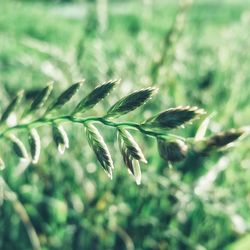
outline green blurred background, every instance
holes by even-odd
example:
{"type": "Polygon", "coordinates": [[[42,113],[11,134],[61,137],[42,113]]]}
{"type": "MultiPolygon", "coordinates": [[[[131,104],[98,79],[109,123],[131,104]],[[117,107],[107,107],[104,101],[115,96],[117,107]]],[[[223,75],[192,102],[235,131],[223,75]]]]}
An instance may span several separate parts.
{"type": "MultiPolygon", "coordinates": [[[[223,130],[250,125],[250,72],[250,0],[196,0],[192,1],[148,0],[120,1],[116,0],[68,1],[0,0],[0,109],[4,108],[19,89],[26,89],[25,101],[29,102],[33,92],[45,86],[51,80],[55,81],[55,96],[74,82],[84,78],[86,82],[76,98],[63,111],[68,111],[82,95],[106,80],[119,78],[123,81],[106,100],[91,111],[91,115],[100,115],[114,102],[131,91],[148,86],[160,87],[159,94],[142,109],[127,115],[124,120],[139,121],[164,109],[181,105],[197,105],[213,115],[208,130],[208,135],[223,130]]],[[[88,145],[82,126],[67,124],[66,129],[70,139],[70,148],[62,157],[58,154],[48,128],[40,129],[43,147],[41,158],[38,165],[28,165],[18,160],[4,140],[0,142],[0,153],[7,166],[1,173],[0,194],[0,250],[53,249],[63,250],[94,249],[140,250],[149,249],[246,250],[250,249],[250,149],[250,140],[246,137],[227,152],[203,159],[190,157],[184,162],[171,168],[159,157],[156,142],[133,131],[148,160],[148,164],[142,166],[142,184],[138,187],[127,173],[115,141],[115,130],[98,125],[108,145],[115,163],[115,172],[112,182],[107,178],[88,145]]],[[[177,132],[183,136],[194,136],[199,122],[177,132]]]]}

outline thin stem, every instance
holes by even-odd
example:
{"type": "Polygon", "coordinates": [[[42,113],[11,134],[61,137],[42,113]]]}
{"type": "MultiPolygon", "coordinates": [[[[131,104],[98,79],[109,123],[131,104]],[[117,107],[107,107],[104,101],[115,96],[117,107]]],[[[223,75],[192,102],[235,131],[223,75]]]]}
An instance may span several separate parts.
{"type": "Polygon", "coordinates": [[[1,175],[0,178],[0,185],[3,185],[4,193],[4,199],[9,201],[11,202],[16,213],[18,214],[26,229],[32,246],[33,250],[40,250],[41,248],[39,238],[32,223],[26,210],[22,203],[19,200],[15,192],[13,192],[2,177],[1,175]]]}
{"type": "MultiPolygon", "coordinates": [[[[174,20],[170,28],[166,33],[163,42],[163,47],[159,59],[152,64],[152,68],[151,75],[152,81],[156,83],[158,81],[159,73],[160,70],[167,58],[169,53],[173,50],[176,42],[185,24],[184,19],[189,7],[192,5],[192,1],[185,0],[181,1],[181,2],[177,12],[174,20]]],[[[169,61],[173,61],[171,57],[169,61]]]]}
{"type": "Polygon", "coordinates": [[[54,123],[60,123],[69,122],[83,124],[89,122],[98,122],[111,127],[118,127],[122,126],[137,130],[144,134],[149,135],[147,136],[157,137],[161,135],[160,133],[155,132],[144,129],[139,123],[129,122],[114,122],[103,117],[95,117],[79,118],[67,115],[63,116],[61,116],[52,118],[48,118],[44,117],[38,119],[30,122],[16,125],[12,127],[7,128],[1,132],[0,133],[0,138],[7,136],[10,133],[21,130],[25,129],[25,130],[33,128],[42,127],[40,126],[50,125],[54,123]]]}

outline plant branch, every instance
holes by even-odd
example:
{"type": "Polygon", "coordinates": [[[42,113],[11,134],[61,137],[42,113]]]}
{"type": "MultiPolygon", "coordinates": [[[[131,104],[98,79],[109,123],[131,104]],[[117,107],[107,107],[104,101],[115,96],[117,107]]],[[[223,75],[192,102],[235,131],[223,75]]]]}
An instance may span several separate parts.
{"type": "Polygon", "coordinates": [[[63,123],[67,122],[83,124],[89,122],[94,122],[101,123],[107,126],[114,127],[122,127],[120,126],[126,127],[137,130],[146,135],[154,137],[157,137],[163,134],[147,130],[142,127],[141,124],[133,122],[115,122],[108,119],[104,117],[94,117],[78,118],[73,116],[65,115],[61,116],[50,118],[43,117],[26,123],[16,125],[12,127],[9,127],[4,130],[0,132],[0,138],[5,137],[9,134],[16,131],[25,130],[33,128],[37,128],[43,126],[50,125],[54,123],[63,123]]]}

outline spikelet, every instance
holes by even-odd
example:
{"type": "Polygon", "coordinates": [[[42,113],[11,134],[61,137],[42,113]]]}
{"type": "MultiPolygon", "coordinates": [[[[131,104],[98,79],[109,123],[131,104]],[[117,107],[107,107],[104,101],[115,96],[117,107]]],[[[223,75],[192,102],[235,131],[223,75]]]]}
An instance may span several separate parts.
{"type": "Polygon", "coordinates": [[[117,80],[112,80],[114,81],[109,81],[103,84],[98,86],[84,98],[81,100],[72,113],[72,115],[76,115],[76,114],[85,112],[87,110],[92,108],[99,102],[103,99],[112,91],[115,86],[119,81],[117,80]]]}
{"type": "Polygon", "coordinates": [[[186,144],[183,141],[179,140],[171,141],[167,141],[163,139],[160,138],[156,141],[158,141],[158,148],[160,156],[165,160],[171,162],[177,162],[185,160],[186,156],[187,156],[188,148],[186,144]]]}
{"type": "Polygon", "coordinates": [[[125,97],[121,99],[112,106],[108,111],[106,116],[108,117],[112,117],[112,118],[121,116],[126,114],[134,110],[143,105],[149,100],[151,99],[153,95],[157,92],[157,89],[152,87],[151,87],[136,91],[125,97]]]}
{"type": "Polygon", "coordinates": [[[69,148],[69,140],[67,134],[64,129],[62,125],[59,125],[53,124],[52,129],[53,138],[56,145],[57,145],[58,151],[60,154],[64,154],[65,150],[69,148]]]}
{"type": "Polygon", "coordinates": [[[45,104],[49,97],[53,89],[53,84],[52,82],[50,83],[43,89],[39,92],[31,104],[30,109],[29,111],[31,112],[38,109],[42,108],[45,104]]]}
{"type": "Polygon", "coordinates": [[[171,108],[156,115],[152,117],[145,121],[142,125],[154,129],[174,129],[186,124],[186,123],[191,122],[196,119],[200,117],[200,115],[205,114],[205,111],[196,107],[185,106],[187,107],[183,107],[171,108]]]}
{"type": "Polygon", "coordinates": [[[47,113],[53,110],[61,108],[64,104],[68,102],[78,91],[82,85],[83,81],[81,81],[72,85],[67,89],[51,104],[47,110],[47,113]]]}
{"type": "Polygon", "coordinates": [[[85,124],[85,127],[88,140],[90,146],[93,150],[97,158],[104,170],[110,178],[111,180],[112,178],[112,169],[114,169],[112,158],[108,148],[103,138],[95,126],[91,124],[85,124]]]}
{"type": "Polygon", "coordinates": [[[124,163],[128,169],[129,173],[131,173],[134,177],[137,184],[138,186],[141,182],[141,172],[140,165],[139,161],[146,163],[148,163],[147,162],[139,146],[130,133],[126,130],[122,128],[118,128],[117,130],[117,134],[120,151],[122,155],[124,163]]]}
{"type": "Polygon", "coordinates": [[[10,115],[11,113],[15,111],[15,110],[18,106],[22,99],[24,94],[24,91],[20,91],[14,98],[7,107],[3,113],[1,119],[2,122],[7,120],[7,119],[10,115]]]}
{"type": "Polygon", "coordinates": [[[198,153],[202,155],[208,155],[215,151],[217,151],[227,146],[228,146],[234,142],[238,139],[245,133],[244,129],[232,129],[227,131],[218,133],[212,136],[200,141],[196,142],[193,146],[193,150],[197,153],[198,153]]]}
{"type": "Polygon", "coordinates": [[[11,134],[10,139],[12,142],[12,148],[15,153],[19,158],[27,160],[29,159],[27,150],[26,150],[25,146],[22,141],[15,136],[11,134]]]}
{"type": "Polygon", "coordinates": [[[30,130],[29,137],[29,141],[31,156],[32,162],[33,164],[37,164],[39,160],[41,149],[41,144],[40,137],[36,129],[34,128],[30,130]]]}

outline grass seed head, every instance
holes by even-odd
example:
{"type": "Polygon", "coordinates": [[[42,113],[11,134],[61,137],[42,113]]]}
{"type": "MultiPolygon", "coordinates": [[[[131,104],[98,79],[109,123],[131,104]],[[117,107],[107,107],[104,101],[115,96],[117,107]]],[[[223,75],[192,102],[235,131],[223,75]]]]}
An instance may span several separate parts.
{"type": "Polygon", "coordinates": [[[173,129],[183,125],[196,119],[201,115],[205,113],[203,109],[200,109],[196,107],[185,106],[187,107],[183,107],[171,108],[158,114],[157,115],[150,118],[143,124],[152,128],[161,129],[173,129]]]}
{"type": "Polygon", "coordinates": [[[75,115],[79,113],[82,113],[87,110],[92,108],[99,102],[103,99],[112,91],[116,84],[120,83],[119,82],[118,80],[112,80],[98,86],[92,91],[84,98],[82,99],[76,107],[72,114],[75,115]]]}
{"type": "Polygon", "coordinates": [[[11,137],[10,135],[10,138],[12,142],[12,146],[13,150],[18,157],[23,159],[27,160],[29,159],[27,150],[26,150],[25,146],[21,140],[16,137],[17,136],[12,135],[11,137]]]}
{"type": "Polygon", "coordinates": [[[91,124],[84,124],[85,127],[88,140],[90,146],[93,150],[97,158],[104,170],[110,178],[111,180],[112,178],[112,169],[114,169],[113,161],[111,157],[111,155],[107,146],[103,138],[95,126],[91,124]]]}
{"type": "Polygon", "coordinates": [[[65,149],[69,148],[69,140],[67,134],[62,125],[57,126],[59,125],[54,124],[52,127],[52,131],[54,142],[56,143],[58,150],[60,154],[64,154],[65,150],[65,149]]]}
{"type": "Polygon", "coordinates": [[[35,130],[34,128],[30,130],[29,137],[29,142],[31,155],[32,161],[33,164],[37,164],[39,160],[41,149],[41,144],[40,137],[36,129],[35,130]]]}
{"type": "Polygon", "coordinates": [[[83,83],[83,81],[80,81],[72,85],[61,94],[51,105],[48,109],[47,112],[52,111],[52,110],[61,108],[64,104],[71,100],[71,99],[78,91],[82,85],[83,83]]]}
{"type": "Polygon", "coordinates": [[[150,87],[137,91],[136,91],[125,97],[121,99],[117,102],[109,109],[107,113],[107,117],[118,117],[122,115],[124,115],[134,110],[143,105],[149,100],[151,99],[153,95],[157,92],[157,89],[152,87],[150,87]]]}
{"type": "Polygon", "coordinates": [[[10,115],[11,113],[15,111],[15,110],[18,106],[22,99],[24,95],[24,91],[23,90],[19,92],[18,93],[10,103],[5,110],[2,115],[1,120],[2,122],[7,120],[7,119],[10,115]]]}
{"type": "Polygon", "coordinates": [[[198,142],[194,145],[194,151],[202,155],[208,155],[214,151],[220,150],[221,149],[229,145],[234,142],[246,132],[242,129],[232,129],[227,131],[218,133],[212,136],[198,142]]]}
{"type": "Polygon", "coordinates": [[[120,141],[120,145],[122,142],[123,147],[125,147],[129,155],[135,159],[145,163],[147,163],[147,161],[140,147],[133,137],[127,130],[122,128],[118,128],[118,140],[120,141]]]}
{"type": "Polygon", "coordinates": [[[186,144],[183,141],[179,140],[171,141],[167,141],[163,139],[159,138],[161,139],[158,139],[158,148],[160,156],[165,160],[171,162],[177,162],[182,161],[186,158],[188,150],[188,148],[186,144]]]}
{"type": "Polygon", "coordinates": [[[30,108],[30,111],[32,111],[42,108],[45,104],[49,97],[53,89],[53,82],[50,83],[43,89],[39,92],[33,101],[30,108]]]}

